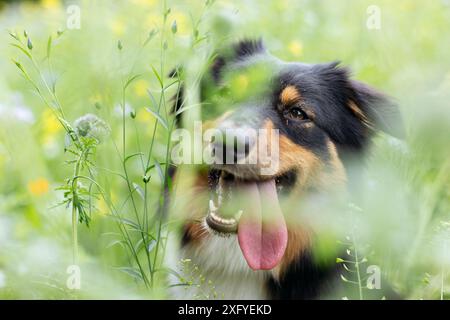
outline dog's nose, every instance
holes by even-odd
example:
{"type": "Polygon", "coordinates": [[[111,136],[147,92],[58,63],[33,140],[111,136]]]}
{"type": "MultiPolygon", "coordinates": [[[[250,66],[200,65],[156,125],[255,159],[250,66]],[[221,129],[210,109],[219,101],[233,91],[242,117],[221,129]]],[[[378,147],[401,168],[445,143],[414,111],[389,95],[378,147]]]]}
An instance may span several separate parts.
{"type": "Polygon", "coordinates": [[[216,159],[221,160],[226,164],[232,164],[237,162],[247,157],[254,146],[256,142],[256,134],[254,130],[250,128],[219,128],[221,134],[217,136],[213,144],[214,149],[215,153],[216,159]]]}

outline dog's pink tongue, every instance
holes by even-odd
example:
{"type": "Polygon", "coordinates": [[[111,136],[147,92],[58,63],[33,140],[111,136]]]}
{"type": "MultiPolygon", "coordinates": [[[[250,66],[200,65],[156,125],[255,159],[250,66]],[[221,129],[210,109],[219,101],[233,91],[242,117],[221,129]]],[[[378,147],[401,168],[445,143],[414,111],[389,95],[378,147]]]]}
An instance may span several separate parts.
{"type": "Polygon", "coordinates": [[[279,205],[275,182],[273,179],[268,181],[255,183],[247,183],[242,187],[244,194],[247,199],[238,227],[238,239],[240,247],[247,262],[250,267],[255,270],[268,270],[274,268],[280,261],[285,251],[287,244],[287,230],[285,221],[279,205]]]}

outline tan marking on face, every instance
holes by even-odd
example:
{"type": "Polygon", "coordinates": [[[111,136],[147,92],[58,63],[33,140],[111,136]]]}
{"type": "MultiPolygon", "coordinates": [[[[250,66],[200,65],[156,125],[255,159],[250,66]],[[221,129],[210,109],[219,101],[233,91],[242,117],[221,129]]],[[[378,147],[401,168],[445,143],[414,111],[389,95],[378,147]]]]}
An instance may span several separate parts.
{"type": "MultiPolygon", "coordinates": [[[[322,164],[319,158],[311,151],[297,144],[284,135],[280,134],[279,137],[279,169],[277,175],[293,169],[298,169],[299,177],[297,183],[304,186],[308,180],[310,180],[313,175],[322,164]]],[[[272,121],[267,120],[264,127],[268,131],[274,128],[272,121]]],[[[271,145],[269,145],[269,150],[271,150],[271,145]]]]}
{"type": "Polygon", "coordinates": [[[292,104],[298,102],[301,98],[301,96],[299,92],[294,86],[290,85],[285,88],[284,88],[280,94],[280,100],[283,105],[287,105],[292,104]]]}
{"type": "Polygon", "coordinates": [[[295,168],[299,168],[299,180],[298,182],[302,185],[306,184],[311,178],[316,170],[321,166],[321,162],[315,154],[307,149],[297,144],[284,135],[280,135],[279,143],[280,159],[280,172],[285,172],[295,168]]]}
{"type": "Polygon", "coordinates": [[[189,244],[194,244],[199,242],[203,240],[208,236],[208,232],[201,223],[202,222],[193,221],[191,222],[187,222],[184,226],[184,231],[189,240],[189,244]]]}
{"type": "Polygon", "coordinates": [[[329,173],[327,173],[327,183],[334,185],[344,185],[347,181],[347,177],[345,169],[343,164],[338,154],[335,144],[330,140],[329,140],[327,144],[330,156],[330,163],[331,169],[329,173]]]}
{"type": "Polygon", "coordinates": [[[364,125],[370,129],[374,129],[374,127],[367,117],[363,112],[357,105],[354,101],[350,100],[347,105],[348,105],[349,108],[353,113],[364,125]]]}

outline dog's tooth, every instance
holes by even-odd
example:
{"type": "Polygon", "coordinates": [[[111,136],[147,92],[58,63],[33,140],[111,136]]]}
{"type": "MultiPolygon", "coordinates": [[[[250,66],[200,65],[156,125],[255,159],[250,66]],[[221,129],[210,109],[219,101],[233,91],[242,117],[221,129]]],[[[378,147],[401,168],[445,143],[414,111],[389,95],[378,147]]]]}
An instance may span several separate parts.
{"type": "Polygon", "coordinates": [[[236,220],[234,218],[226,219],[219,216],[214,211],[210,211],[209,215],[210,215],[211,218],[219,223],[226,225],[232,225],[236,224],[236,220]]]}

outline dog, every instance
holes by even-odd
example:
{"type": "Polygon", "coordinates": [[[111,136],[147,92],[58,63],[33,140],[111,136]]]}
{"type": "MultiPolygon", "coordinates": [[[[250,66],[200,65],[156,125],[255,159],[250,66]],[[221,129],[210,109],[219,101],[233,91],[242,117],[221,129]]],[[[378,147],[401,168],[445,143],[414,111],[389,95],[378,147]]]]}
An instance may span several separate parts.
{"type": "MultiPolygon", "coordinates": [[[[261,40],[243,40],[215,56],[201,83],[201,95],[205,127],[224,133],[228,131],[234,134],[233,139],[218,138],[210,143],[215,159],[231,155],[232,163],[224,161],[201,167],[194,173],[195,179],[190,198],[183,207],[182,237],[177,245],[178,258],[187,259],[211,285],[220,297],[231,299],[315,299],[332,297],[340,282],[340,265],[336,264],[335,258],[320,263],[314,257],[314,231],[295,219],[296,209],[295,200],[317,194],[327,195],[347,186],[352,174],[348,163],[363,158],[375,132],[379,130],[395,136],[402,135],[396,125],[400,118],[398,108],[385,95],[358,81],[351,79],[349,70],[338,63],[312,64],[282,61],[269,53],[261,40]],[[255,155],[262,137],[245,134],[252,130],[256,131],[277,132],[277,156],[275,169],[271,171],[255,155]],[[287,209],[281,205],[281,199],[293,199],[287,209]],[[252,157],[256,160],[251,163],[241,161],[252,157]]],[[[178,288],[175,293],[176,298],[190,298],[200,295],[201,285],[188,288],[178,288]]],[[[175,103],[175,109],[180,109],[181,93],[175,103]]],[[[187,190],[177,190],[178,195],[187,190]]]]}

